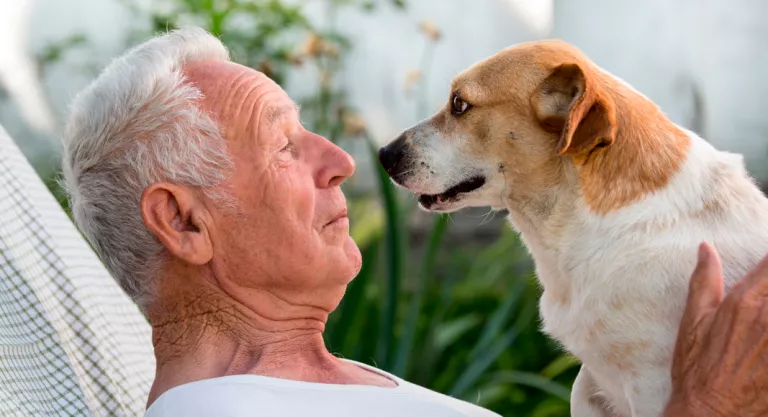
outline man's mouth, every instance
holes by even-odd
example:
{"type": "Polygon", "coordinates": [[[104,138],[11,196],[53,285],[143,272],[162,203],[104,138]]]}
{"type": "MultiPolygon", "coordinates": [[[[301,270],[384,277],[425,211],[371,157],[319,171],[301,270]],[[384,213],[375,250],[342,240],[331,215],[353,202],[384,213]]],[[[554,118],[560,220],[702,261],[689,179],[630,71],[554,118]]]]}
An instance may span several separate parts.
{"type": "Polygon", "coordinates": [[[428,209],[434,205],[457,200],[459,195],[463,193],[468,193],[482,187],[485,183],[485,178],[481,176],[475,176],[458,184],[439,194],[429,195],[425,194],[419,195],[418,200],[424,208],[428,209]]]}
{"type": "Polygon", "coordinates": [[[347,209],[345,208],[336,214],[330,221],[326,223],[323,227],[326,227],[342,223],[343,222],[348,222],[347,213],[347,209]]]}

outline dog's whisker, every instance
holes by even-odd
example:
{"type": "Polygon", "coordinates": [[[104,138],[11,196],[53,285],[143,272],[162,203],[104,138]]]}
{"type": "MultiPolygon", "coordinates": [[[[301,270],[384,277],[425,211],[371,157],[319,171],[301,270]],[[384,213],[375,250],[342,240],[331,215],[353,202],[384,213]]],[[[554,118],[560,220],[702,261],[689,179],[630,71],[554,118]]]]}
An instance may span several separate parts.
{"type": "Polygon", "coordinates": [[[482,220],[478,226],[479,227],[484,225],[488,221],[488,217],[492,214],[490,211],[484,215],[482,220]]]}
{"type": "Polygon", "coordinates": [[[495,218],[496,211],[492,210],[494,209],[489,209],[488,213],[486,213],[484,218],[482,222],[480,223],[478,227],[482,226],[495,218]],[[490,216],[490,221],[489,219],[490,216]]]}
{"type": "Polygon", "coordinates": [[[416,169],[417,168],[412,168],[412,169],[402,172],[399,173],[394,176],[395,177],[400,177],[411,173],[415,171],[416,169]]]}

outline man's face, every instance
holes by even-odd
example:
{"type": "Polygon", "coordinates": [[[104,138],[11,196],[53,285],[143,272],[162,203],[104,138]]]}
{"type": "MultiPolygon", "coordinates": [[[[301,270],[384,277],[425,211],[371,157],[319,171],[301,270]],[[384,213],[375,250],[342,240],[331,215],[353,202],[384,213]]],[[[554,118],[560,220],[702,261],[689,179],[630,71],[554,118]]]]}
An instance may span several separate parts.
{"type": "Polygon", "coordinates": [[[211,234],[214,246],[214,268],[235,280],[238,285],[254,288],[268,288],[298,294],[305,292],[308,300],[312,292],[347,284],[360,271],[361,257],[358,247],[350,236],[345,198],[339,185],[355,171],[354,162],[348,154],[324,138],[305,130],[300,122],[297,107],[281,88],[261,73],[233,63],[211,62],[197,64],[186,69],[187,75],[204,93],[203,108],[212,111],[222,128],[235,163],[235,171],[229,184],[238,204],[234,212],[214,209],[215,230],[211,234]]]}

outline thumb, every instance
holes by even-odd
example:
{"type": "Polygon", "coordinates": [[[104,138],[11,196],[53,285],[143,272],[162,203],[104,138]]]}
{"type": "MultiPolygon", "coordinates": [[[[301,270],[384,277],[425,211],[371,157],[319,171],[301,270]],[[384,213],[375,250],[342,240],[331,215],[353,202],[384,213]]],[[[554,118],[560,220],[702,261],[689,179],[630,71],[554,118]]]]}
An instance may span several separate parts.
{"type": "Polygon", "coordinates": [[[715,249],[706,242],[702,242],[699,246],[698,253],[698,260],[689,284],[689,291],[687,303],[683,318],[683,323],[689,322],[694,323],[705,313],[715,308],[721,303],[723,296],[723,282],[722,267],[720,259],[715,249]]]}
{"type": "Polygon", "coordinates": [[[701,330],[697,326],[712,310],[716,309],[722,300],[723,294],[723,285],[722,266],[719,257],[714,248],[705,242],[701,242],[698,249],[698,260],[689,283],[689,291],[687,301],[680,325],[674,352],[674,357],[672,369],[672,375],[673,381],[679,381],[688,358],[694,354],[692,350],[700,339],[696,332],[701,330]]]}

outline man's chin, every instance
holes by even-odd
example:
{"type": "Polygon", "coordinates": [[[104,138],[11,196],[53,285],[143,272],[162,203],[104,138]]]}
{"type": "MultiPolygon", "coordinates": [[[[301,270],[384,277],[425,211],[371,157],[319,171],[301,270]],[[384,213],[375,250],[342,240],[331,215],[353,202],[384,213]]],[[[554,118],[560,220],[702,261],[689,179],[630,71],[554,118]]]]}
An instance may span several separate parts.
{"type": "Polygon", "coordinates": [[[360,250],[355,241],[350,236],[345,245],[343,259],[339,266],[343,265],[346,271],[342,271],[347,278],[348,276],[348,281],[353,280],[360,272],[362,268],[362,255],[360,250]]]}

